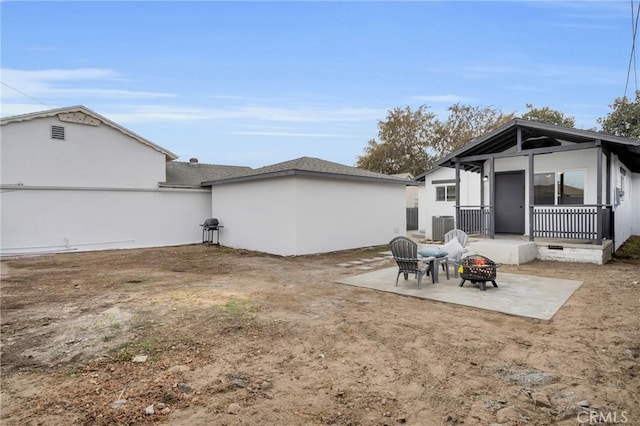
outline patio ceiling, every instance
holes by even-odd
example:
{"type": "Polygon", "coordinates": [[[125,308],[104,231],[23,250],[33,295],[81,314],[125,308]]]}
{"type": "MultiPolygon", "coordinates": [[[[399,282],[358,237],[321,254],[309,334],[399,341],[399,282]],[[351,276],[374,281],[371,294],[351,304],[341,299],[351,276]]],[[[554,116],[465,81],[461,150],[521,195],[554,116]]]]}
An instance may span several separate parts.
{"type": "MultiPolygon", "coordinates": [[[[566,128],[549,124],[519,119],[514,119],[502,126],[474,140],[438,161],[437,165],[445,167],[455,167],[455,159],[461,159],[460,167],[464,170],[478,172],[486,158],[472,158],[480,156],[486,156],[490,154],[499,154],[517,146],[517,135],[520,128],[522,141],[532,138],[542,138],[546,137],[551,140],[555,140],[580,144],[587,143],[593,144],[598,139],[604,148],[616,154],[625,165],[633,172],[640,173],[640,141],[632,139],[619,137],[591,131],[566,128]],[[470,156],[472,159],[464,160],[470,156]]],[[[521,155],[526,155],[530,152],[539,153],[546,151],[551,152],[563,149],[551,146],[532,149],[522,149],[521,155]]]]}

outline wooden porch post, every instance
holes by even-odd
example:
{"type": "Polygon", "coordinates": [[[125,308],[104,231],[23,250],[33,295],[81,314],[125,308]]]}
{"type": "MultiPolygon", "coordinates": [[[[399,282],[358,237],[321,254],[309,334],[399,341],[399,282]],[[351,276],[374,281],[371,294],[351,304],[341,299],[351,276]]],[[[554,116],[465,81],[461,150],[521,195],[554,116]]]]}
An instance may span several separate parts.
{"type": "Polygon", "coordinates": [[[489,176],[489,205],[490,209],[489,222],[489,236],[492,240],[495,236],[495,159],[492,155],[489,159],[489,169],[490,167],[489,176]]]}
{"type": "Polygon", "coordinates": [[[534,155],[531,153],[529,153],[528,158],[528,173],[529,183],[528,187],[529,193],[529,241],[534,241],[534,155]]]}
{"type": "Polygon", "coordinates": [[[602,245],[603,235],[603,227],[602,220],[603,216],[602,211],[602,181],[603,175],[602,170],[603,160],[602,162],[603,151],[600,139],[596,140],[597,170],[597,193],[596,206],[597,204],[596,218],[597,224],[596,222],[597,235],[596,242],[598,245],[602,245]]]}

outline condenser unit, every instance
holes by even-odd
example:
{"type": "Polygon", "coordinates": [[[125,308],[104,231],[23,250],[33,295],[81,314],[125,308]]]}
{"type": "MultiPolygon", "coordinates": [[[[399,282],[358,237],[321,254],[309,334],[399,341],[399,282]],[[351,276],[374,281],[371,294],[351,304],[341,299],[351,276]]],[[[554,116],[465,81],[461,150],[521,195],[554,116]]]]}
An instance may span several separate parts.
{"type": "Polygon", "coordinates": [[[454,216],[432,216],[432,240],[437,241],[444,241],[444,234],[454,229],[454,216]]]}

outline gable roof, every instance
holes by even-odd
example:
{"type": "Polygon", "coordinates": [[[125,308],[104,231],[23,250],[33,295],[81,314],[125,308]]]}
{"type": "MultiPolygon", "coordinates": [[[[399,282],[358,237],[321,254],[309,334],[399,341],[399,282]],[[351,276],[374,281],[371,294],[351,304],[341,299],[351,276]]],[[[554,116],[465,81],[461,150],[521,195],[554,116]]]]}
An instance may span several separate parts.
{"type": "MultiPolygon", "coordinates": [[[[627,165],[631,171],[640,172],[640,140],[621,137],[589,130],[581,130],[543,123],[520,119],[514,119],[482,136],[473,140],[464,146],[444,157],[437,162],[437,166],[455,167],[454,159],[462,157],[502,152],[516,146],[517,133],[520,128],[522,139],[548,137],[558,140],[575,143],[592,143],[598,140],[604,147],[618,155],[621,161],[627,165]]],[[[480,160],[476,163],[461,163],[462,169],[478,171],[480,160]]],[[[527,155],[525,150],[522,155],[527,155]]]]}
{"type": "Polygon", "coordinates": [[[237,176],[245,174],[253,170],[252,168],[240,166],[217,165],[198,163],[171,161],[166,163],[166,182],[160,184],[160,186],[169,187],[202,187],[202,182],[207,181],[237,176]]]}
{"type": "Polygon", "coordinates": [[[444,167],[438,166],[433,166],[432,168],[419,175],[415,177],[414,176],[414,180],[419,182],[424,181],[426,180],[426,176],[431,174],[443,168],[444,167]]]}
{"type": "Polygon", "coordinates": [[[414,185],[415,182],[402,178],[370,171],[340,164],[316,158],[308,157],[301,157],[296,159],[275,164],[252,170],[239,176],[211,180],[203,183],[204,186],[220,185],[225,184],[288,176],[302,176],[354,180],[409,185],[414,185]]]}
{"type": "Polygon", "coordinates": [[[92,117],[130,137],[147,146],[165,155],[167,161],[178,159],[177,155],[157,145],[152,142],[97,113],[82,105],[76,106],[72,106],[25,114],[2,118],[0,121],[0,125],[5,125],[10,123],[33,120],[33,119],[51,117],[60,114],[65,114],[69,113],[80,112],[92,117]]]}

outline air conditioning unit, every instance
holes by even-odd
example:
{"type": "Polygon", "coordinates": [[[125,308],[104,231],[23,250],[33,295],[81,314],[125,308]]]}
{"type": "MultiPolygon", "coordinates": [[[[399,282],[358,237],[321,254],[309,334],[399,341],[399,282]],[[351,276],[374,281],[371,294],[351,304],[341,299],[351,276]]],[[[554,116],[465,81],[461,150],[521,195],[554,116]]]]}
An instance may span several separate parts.
{"type": "Polygon", "coordinates": [[[453,216],[432,216],[432,240],[443,241],[446,233],[454,229],[455,224],[453,216]]]}

